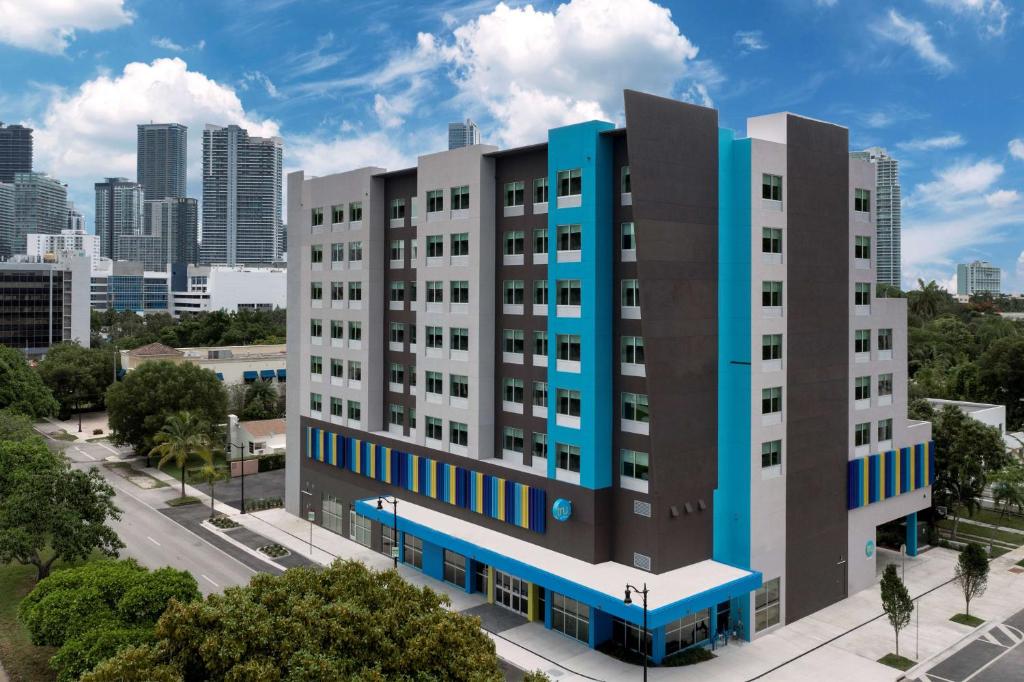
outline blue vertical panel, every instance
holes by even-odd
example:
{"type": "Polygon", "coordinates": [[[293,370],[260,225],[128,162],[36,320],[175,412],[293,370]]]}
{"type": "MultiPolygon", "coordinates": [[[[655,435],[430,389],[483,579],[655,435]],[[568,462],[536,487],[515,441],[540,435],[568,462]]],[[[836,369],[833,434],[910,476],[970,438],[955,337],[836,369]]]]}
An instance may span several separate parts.
{"type": "Polygon", "coordinates": [[[861,505],[860,482],[859,480],[861,469],[859,460],[848,461],[848,509],[856,509],[861,505]]]}
{"type": "Polygon", "coordinates": [[[749,568],[751,537],[750,520],[751,416],[751,143],[749,139],[736,140],[734,131],[722,129],[719,133],[718,344],[718,485],[714,493],[713,559],[738,567],[749,568]]]}
{"type": "Polygon", "coordinates": [[[922,488],[925,484],[924,478],[925,470],[925,448],[924,444],[918,444],[914,446],[915,469],[914,473],[915,477],[913,485],[914,489],[922,488]]]}
{"type": "Polygon", "coordinates": [[[906,539],[907,555],[913,557],[918,555],[918,534],[917,529],[918,525],[917,516],[917,512],[913,512],[906,517],[906,539]]]}
{"type": "MultiPolygon", "coordinates": [[[[549,297],[548,331],[549,342],[554,350],[558,334],[578,334],[581,339],[580,374],[559,372],[555,361],[548,362],[547,374],[550,394],[554,396],[559,388],[580,390],[582,430],[559,427],[555,419],[556,399],[549,400],[548,415],[549,446],[553,451],[559,442],[580,447],[580,485],[593,490],[612,486],[612,421],[615,417],[612,383],[612,333],[613,311],[618,300],[614,288],[613,259],[617,240],[612,215],[615,180],[612,139],[600,133],[615,128],[610,122],[590,121],[549,130],[548,145],[549,202],[548,231],[552,254],[548,259],[549,297]],[[582,238],[581,261],[572,263],[559,263],[556,255],[557,226],[566,224],[580,224],[582,238]],[[557,316],[557,281],[570,279],[581,281],[581,318],[561,318],[557,316]],[[581,206],[558,208],[558,171],[581,169],[581,206]]],[[[554,478],[556,458],[553,454],[548,459],[548,476],[554,478]]]]}
{"type": "Polygon", "coordinates": [[[877,455],[873,455],[868,458],[869,481],[868,482],[868,500],[870,504],[879,501],[879,459],[877,455]]]}

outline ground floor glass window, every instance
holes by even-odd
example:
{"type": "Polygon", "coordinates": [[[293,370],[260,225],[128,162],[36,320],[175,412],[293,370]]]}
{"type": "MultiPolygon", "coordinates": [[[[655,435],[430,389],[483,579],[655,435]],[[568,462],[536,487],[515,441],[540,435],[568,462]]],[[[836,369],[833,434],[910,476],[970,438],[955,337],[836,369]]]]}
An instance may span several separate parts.
{"type": "Polygon", "coordinates": [[[670,654],[688,647],[709,638],[710,634],[709,624],[710,610],[704,609],[667,624],[665,628],[665,654],[670,654]]]}
{"type": "Polygon", "coordinates": [[[444,581],[460,587],[465,587],[466,567],[466,559],[464,556],[449,550],[444,550],[444,581]]]}
{"type": "Polygon", "coordinates": [[[382,553],[389,558],[392,557],[392,548],[395,547],[393,536],[394,532],[393,527],[384,525],[381,526],[382,532],[382,553]]]}
{"type": "Polygon", "coordinates": [[[560,594],[551,592],[552,602],[552,629],[556,630],[585,643],[589,642],[589,606],[560,594]]]}
{"type": "Polygon", "coordinates": [[[322,518],[322,526],[327,529],[342,536],[343,534],[344,504],[336,497],[329,494],[323,493],[321,502],[322,518]]]}
{"type": "Polygon", "coordinates": [[[755,631],[759,632],[780,622],[780,577],[763,583],[762,587],[755,591],[755,631]]]}
{"type": "MultiPolygon", "coordinates": [[[[618,618],[613,619],[613,641],[631,651],[640,653],[641,627],[618,618]]],[[[648,655],[651,655],[652,647],[652,638],[649,629],[644,639],[646,643],[645,647],[648,655]]]]}
{"type": "Polygon", "coordinates": [[[368,548],[371,544],[371,538],[372,522],[369,518],[359,514],[351,510],[349,521],[350,525],[349,532],[349,538],[368,548]]]}
{"type": "Polygon", "coordinates": [[[404,563],[405,563],[422,570],[423,562],[422,556],[423,552],[423,540],[417,537],[405,532],[403,541],[404,553],[404,563]]]}

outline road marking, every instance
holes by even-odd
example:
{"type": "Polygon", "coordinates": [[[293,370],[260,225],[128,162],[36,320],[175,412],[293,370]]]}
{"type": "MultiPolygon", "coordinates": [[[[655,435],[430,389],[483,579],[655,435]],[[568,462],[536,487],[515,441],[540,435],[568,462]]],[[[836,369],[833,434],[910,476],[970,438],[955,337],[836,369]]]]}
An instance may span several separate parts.
{"type": "Polygon", "coordinates": [[[92,461],[96,461],[95,457],[86,452],[81,450],[76,447],[76,450],[81,454],[88,458],[88,459],[92,461]]]}
{"type": "Polygon", "coordinates": [[[107,445],[101,441],[97,441],[94,443],[108,450],[120,458],[121,453],[117,450],[107,445]]]}
{"type": "Polygon", "coordinates": [[[149,536],[146,536],[148,540],[158,546],[161,546],[159,542],[156,541],[156,540],[149,536]]]}
{"type": "Polygon", "coordinates": [[[204,574],[201,574],[201,577],[208,581],[210,583],[215,587],[219,588],[220,586],[214,581],[204,574]]]}

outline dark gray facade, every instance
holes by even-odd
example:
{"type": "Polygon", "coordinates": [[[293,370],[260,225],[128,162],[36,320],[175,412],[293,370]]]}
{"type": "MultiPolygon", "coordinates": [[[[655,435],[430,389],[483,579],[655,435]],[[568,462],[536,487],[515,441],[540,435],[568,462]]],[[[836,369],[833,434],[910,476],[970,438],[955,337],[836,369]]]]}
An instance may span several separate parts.
{"type": "Polygon", "coordinates": [[[4,125],[0,120],[0,183],[13,183],[17,173],[31,173],[33,166],[33,129],[16,124],[4,125]]]}
{"type": "Polygon", "coordinates": [[[186,192],[187,144],[187,127],[178,123],[156,124],[137,125],[137,180],[142,187],[147,200],[184,197],[186,192]]]}

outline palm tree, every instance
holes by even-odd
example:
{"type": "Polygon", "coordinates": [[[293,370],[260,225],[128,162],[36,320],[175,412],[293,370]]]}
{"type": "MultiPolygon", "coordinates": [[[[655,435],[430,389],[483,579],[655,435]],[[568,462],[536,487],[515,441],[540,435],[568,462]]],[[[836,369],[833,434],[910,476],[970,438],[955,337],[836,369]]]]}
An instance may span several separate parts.
{"type": "Polygon", "coordinates": [[[1024,465],[1014,462],[995,474],[995,479],[992,489],[993,501],[1001,508],[1000,517],[1005,519],[1011,508],[1016,507],[1018,513],[1024,513],[1024,465]]]}
{"type": "Polygon", "coordinates": [[[279,416],[277,408],[279,400],[279,392],[270,382],[256,381],[248,386],[243,399],[244,408],[241,414],[243,421],[274,418],[279,416]]]}
{"type": "Polygon", "coordinates": [[[153,439],[158,444],[152,451],[160,457],[157,468],[161,468],[172,460],[181,472],[181,496],[185,498],[185,466],[191,457],[197,457],[207,464],[212,464],[212,453],[210,447],[209,428],[196,415],[188,411],[181,411],[168,417],[164,425],[153,439]]]}
{"type": "Polygon", "coordinates": [[[201,479],[208,484],[210,489],[210,520],[214,518],[215,512],[214,508],[215,498],[214,492],[216,483],[227,478],[226,472],[219,470],[211,463],[206,463],[199,472],[201,479]]]}
{"type": "Polygon", "coordinates": [[[922,279],[918,279],[919,289],[908,294],[908,305],[913,313],[924,319],[932,319],[938,314],[939,308],[946,295],[945,291],[940,288],[934,279],[926,284],[922,279]]]}

